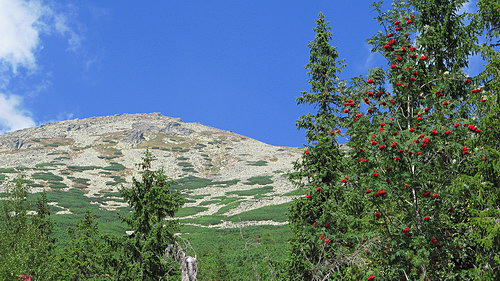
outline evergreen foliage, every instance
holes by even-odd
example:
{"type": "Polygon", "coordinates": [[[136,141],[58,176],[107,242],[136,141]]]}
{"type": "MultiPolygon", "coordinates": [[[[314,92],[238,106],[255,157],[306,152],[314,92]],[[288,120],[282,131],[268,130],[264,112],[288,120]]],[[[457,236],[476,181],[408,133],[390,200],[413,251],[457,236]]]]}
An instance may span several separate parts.
{"type": "Polygon", "coordinates": [[[474,80],[483,85],[484,94],[478,107],[480,114],[479,122],[482,128],[489,128],[478,138],[472,141],[471,145],[478,147],[488,156],[476,162],[468,169],[467,174],[462,176],[457,182],[458,187],[469,191],[471,195],[464,204],[466,213],[464,220],[464,231],[470,239],[467,247],[473,250],[471,258],[474,259],[476,277],[481,280],[494,280],[498,278],[496,274],[500,271],[500,227],[498,223],[500,215],[499,203],[500,197],[500,155],[499,147],[500,131],[500,102],[499,98],[500,86],[499,78],[500,66],[500,57],[495,48],[499,46],[498,39],[500,28],[498,16],[500,9],[498,1],[480,0],[477,4],[479,8],[478,14],[474,15],[474,19],[479,25],[486,42],[475,48],[487,63],[483,72],[478,75],[474,80]]]}
{"type": "Polygon", "coordinates": [[[74,227],[69,229],[70,241],[55,252],[55,241],[52,237],[52,224],[48,219],[49,211],[45,194],[41,196],[36,205],[37,215],[29,215],[28,211],[32,210],[32,203],[26,199],[29,189],[25,181],[21,178],[16,181],[15,185],[9,188],[2,201],[2,210],[0,222],[0,253],[0,277],[4,280],[12,280],[22,273],[33,276],[37,280],[177,280],[179,276],[179,264],[167,253],[167,248],[176,241],[174,234],[178,227],[178,222],[173,218],[175,213],[185,203],[179,194],[171,191],[169,187],[172,181],[168,180],[162,169],[155,171],[151,170],[152,154],[147,150],[142,164],[138,164],[143,169],[141,181],[133,178],[133,187],[121,189],[123,197],[132,209],[130,216],[123,218],[133,232],[125,236],[104,236],[100,233],[95,216],[88,211],[82,220],[74,227]]]}
{"type": "Polygon", "coordinates": [[[156,280],[161,279],[165,280],[178,278],[179,266],[173,259],[167,256],[167,248],[176,241],[174,234],[178,227],[178,221],[173,219],[174,215],[184,203],[184,199],[176,192],[172,192],[169,188],[172,183],[165,175],[163,169],[155,171],[151,170],[151,164],[154,159],[148,150],[139,166],[143,170],[141,182],[133,178],[133,187],[120,189],[123,197],[132,209],[131,216],[122,218],[134,232],[123,239],[111,239],[112,247],[121,253],[115,261],[117,265],[119,280],[156,280]]]}
{"type": "Polygon", "coordinates": [[[87,210],[83,219],[76,224],[76,226],[69,229],[70,240],[57,257],[56,266],[51,278],[54,280],[110,280],[114,270],[110,267],[109,260],[111,253],[109,246],[102,238],[99,232],[98,224],[94,215],[87,210]]]}
{"type": "MultiPolygon", "coordinates": [[[[302,92],[302,96],[297,98],[298,104],[313,105],[318,111],[316,115],[308,114],[301,117],[297,123],[297,127],[306,130],[307,146],[302,158],[294,164],[295,172],[290,174],[289,179],[300,187],[305,183],[310,186],[308,196],[311,200],[295,200],[290,208],[289,223],[295,237],[291,242],[292,252],[289,266],[291,279],[311,280],[323,274],[316,264],[327,257],[323,255],[323,244],[311,238],[315,231],[311,225],[319,225],[324,228],[333,223],[332,219],[338,220],[338,224],[349,228],[348,216],[344,215],[347,209],[341,209],[339,205],[333,205],[329,199],[337,190],[333,186],[340,179],[344,172],[344,151],[340,149],[337,137],[341,135],[342,119],[340,115],[340,109],[344,102],[340,98],[343,93],[347,91],[345,83],[336,76],[343,68],[342,61],[338,61],[338,51],[328,43],[333,38],[323,14],[319,13],[314,30],[316,34],[315,39],[307,44],[311,48],[309,64],[305,68],[309,69],[311,92],[302,92]],[[322,188],[322,196],[318,197],[311,194],[322,188]],[[335,213],[336,217],[331,216],[335,213]]],[[[335,195],[336,202],[340,202],[342,198],[335,195]]]]}
{"type": "Polygon", "coordinates": [[[33,202],[27,200],[28,191],[29,189],[23,176],[19,176],[14,183],[10,183],[5,194],[2,197],[1,203],[0,224],[0,279],[5,280],[16,280],[19,275],[23,274],[35,276],[39,276],[41,280],[47,280],[52,270],[51,263],[52,257],[54,253],[54,241],[51,237],[53,225],[48,219],[49,214],[45,193],[33,206],[33,202]],[[28,214],[35,206],[37,213],[33,215],[28,214]]]}
{"type": "MultiPolygon", "coordinates": [[[[458,12],[465,0],[398,1],[387,11],[382,11],[382,1],[371,5],[378,13],[376,20],[385,29],[367,40],[386,59],[387,66],[370,69],[365,76],[353,78],[349,84],[337,76],[345,66],[330,43],[333,36],[324,15],[319,13],[315,29],[315,39],[309,43],[310,59],[307,65],[310,89],[297,98],[297,103],[313,106],[318,112],[300,117],[296,127],[305,129],[307,142],[302,158],[294,163],[295,170],[288,178],[301,189],[293,194],[302,196],[290,203],[288,220],[292,234],[289,259],[281,249],[291,232],[285,227],[250,227],[245,230],[205,228],[202,232],[192,225],[183,225],[183,236],[194,239],[202,246],[199,279],[236,280],[497,280],[500,269],[499,209],[500,187],[500,115],[498,75],[500,71],[498,1],[478,0],[478,13],[458,12]],[[464,70],[471,56],[479,53],[487,63],[483,72],[471,78],[464,70]],[[486,42],[479,44],[481,35],[486,42]]],[[[89,212],[69,231],[69,240],[56,245],[45,192],[36,202],[29,201],[29,183],[21,176],[9,184],[0,201],[0,280],[16,280],[20,275],[31,276],[35,280],[180,280],[179,262],[188,255],[178,244],[179,223],[175,218],[185,201],[175,190],[189,190],[212,185],[233,186],[238,180],[224,182],[192,177],[181,179],[175,187],[162,170],[151,170],[153,155],[147,150],[141,164],[141,179],[133,178],[133,186],[119,190],[131,209],[129,216],[122,217],[131,232],[120,235],[101,235],[95,215],[89,212]]],[[[251,219],[281,221],[287,204],[260,208],[224,218],[234,222],[251,219]]],[[[209,225],[221,222],[222,214],[242,203],[238,198],[214,197],[225,206],[212,216],[187,221],[209,225]]],[[[251,190],[228,192],[242,196],[261,195],[273,187],[265,186],[251,190]]],[[[252,177],[245,184],[271,184],[270,177],[252,177]]],[[[36,173],[53,185],[59,180],[49,173],[36,173]]],[[[201,211],[206,207],[184,208],[184,215],[201,211]]],[[[106,170],[123,170],[123,165],[114,163],[106,170]]],[[[70,202],[81,210],[83,205],[77,198],[70,202]]],[[[97,168],[92,166],[74,167],[77,171],[97,168]]],[[[68,190],[83,195],[82,190],[68,190]]],[[[249,165],[263,165],[258,161],[249,165]]]]}

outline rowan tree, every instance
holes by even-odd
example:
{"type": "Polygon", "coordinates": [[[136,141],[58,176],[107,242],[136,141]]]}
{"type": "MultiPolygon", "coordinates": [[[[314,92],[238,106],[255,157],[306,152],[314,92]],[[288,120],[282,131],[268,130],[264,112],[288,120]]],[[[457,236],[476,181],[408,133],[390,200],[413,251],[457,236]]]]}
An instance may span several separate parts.
{"type": "MultiPolygon", "coordinates": [[[[379,52],[388,60],[387,68],[372,69],[365,78],[354,78],[348,91],[338,96],[345,103],[338,118],[346,132],[349,152],[345,160],[339,160],[345,168],[338,173],[338,181],[319,188],[295,202],[293,206],[306,206],[290,210],[292,229],[302,222],[302,237],[293,250],[301,249],[304,260],[312,262],[302,267],[304,279],[337,280],[343,278],[377,280],[469,280],[477,278],[479,271],[489,271],[498,264],[485,262],[476,265],[474,258],[490,258],[492,237],[497,237],[491,227],[482,229],[490,236],[469,229],[476,226],[468,220],[477,210],[498,216],[498,203],[484,198],[480,191],[497,192],[489,188],[488,175],[478,175],[482,172],[490,173],[478,163],[497,161],[497,154],[483,147],[483,136],[491,133],[487,120],[491,120],[483,109],[485,103],[498,95],[490,89],[483,87],[479,79],[469,77],[463,70],[467,63],[467,57],[473,53],[478,33],[476,21],[465,27],[461,16],[457,16],[462,1],[436,1],[414,2],[397,1],[389,12],[381,12],[381,1],[372,6],[380,12],[377,18],[385,30],[369,40],[374,47],[373,51],[379,52]],[[479,197],[490,209],[472,202],[479,197]],[[485,239],[474,241],[469,235],[475,233],[485,239]],[[478,241],[491,244],[486,253],[478,241]],[[453,27],[447,33],[443,32],[442,25],[453,27]],[[314,260],[303,253],[315,252],[314,260]]],[[[312,168],[317,157],[310,150],[300,168],[306,171],[312,168]]],[[[311,190],[322,177],[313,175],[311,190]]],[[[480,280],[495,278],[494,274],[483,274],[480,280]]]]}

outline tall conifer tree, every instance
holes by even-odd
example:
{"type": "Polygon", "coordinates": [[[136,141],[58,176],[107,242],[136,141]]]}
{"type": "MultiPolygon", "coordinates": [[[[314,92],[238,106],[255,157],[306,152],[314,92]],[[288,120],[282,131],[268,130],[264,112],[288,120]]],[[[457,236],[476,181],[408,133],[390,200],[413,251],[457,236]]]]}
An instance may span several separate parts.
{"type": "Polygon", "coordinates": [[[121,189],[123,197],[132,209],[131,215],[123,219],[134,232],[123,239],[115,239],[113,245],[122,255],[116,262],[118,280],[177,280],[179,276],[179,264],[174,258],[168,255],[169,247],[175,244],[177,240],[174,235],[178,228],[178,221],[172,217],[184,203],[184,199],[177,193],[169,189],[172,181],[167,178],[162,169],[154,171],[150,169],[154,158],[150,152],[146,151],[143,161],[139,166],[142,170],[142,177],[140,181],[133,177],[133,187],[121,189]]]}
{"type": "MultiPolygon", "coordinates": [[[[290,175],[290,180],[300,187],[306,190],[308,199],[301,199],[294,201],[290,209],[290,224],[294,234],[292,242],[292,256],[290,262],[290,278],[295,279],[311,280],[322,274],[322,266],[317,265],[326,259],[322,254],[323,244],[311,240],[313,233],[313,227],[329,228],[332,223],[330,215],[327,211],[331,206],[327,199],[336,192],[329,187],[339,180],[344,171],[342,163],[344,152],[339,146],[338,138],[341,134],[342,119],[339,115],[339,110],[343,104],[341,96],[347,90],[344,82],[337,77],[343,67],[343,61],[338,60],[338,53],[334,47],[329,44],[333,34],[324,16],[320,11],[314,30],[316,34],[315,39],[307,44],[310,48],[310,59],[305,68],[309,70],[310,79],[308,81],[311,87],[309,92],[305,91],[297,99],[298,104],[304,104],[315,107],[317,114],[308,114],[301,117],[297,123],[297,127],[306,130],[307,143],[303,157],[294,164],[295,172],[290,175]]],[[[341,196],[337,196],[340,201],[341,196]]]]}

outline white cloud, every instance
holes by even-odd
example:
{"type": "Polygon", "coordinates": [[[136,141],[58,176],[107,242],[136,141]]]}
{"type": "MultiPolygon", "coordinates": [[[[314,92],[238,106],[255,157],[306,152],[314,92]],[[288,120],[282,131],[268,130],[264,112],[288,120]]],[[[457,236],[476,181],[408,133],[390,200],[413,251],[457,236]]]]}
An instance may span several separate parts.
{"type": "Polygon", "coordinates": [[[64,16],[60,14],[56,14],[53,18],[54,18],[54,27],[57,32],[64,36],[68,37],[68,43],[69,49],[74,52],[75,52],[79,49],[81,45],[82,37],[72,29],[71,29],[67,23],[67,17],[64,16]]]}
{"type": "Polygon", "coordinates": [[[0,132],[10,131],[22,129],[35,126],[35,123],[31,117],[31,113],[21,108],[22,101],[22,97],[15,95],[8,95],[0,92],[0,132]]]}
{"type": "MultiPolygon", "coordinates": [[[[31,127],[35,125],[30,112],[23,107],[22,102],[23,98],[19,95],[8,94],[9,83],[13,77],[23,75],[18,71],[23,68],[31,74],[35,73],[38,67],[37,62],[37,52],[43,48],[40,38],[41,34],[57,33],[68,38],[68,45],[70,50],[75,51],[80,47],[81,37],[68,25],[66,16],[57,12],[44,0],[0,0],[0,90],[4,90],[4,93],[0,93],[0,131],[8,131],[31,127]]],[[[46,79],[39,85],[30,85],[31,89],[27,90],[23,95],[32,98],[50,86],[50,81],[46,79]]]]}
{"type": "Polygon", "coordinates": [[[366,44],[365,43],[365,47],[369,54],[365,61],[364,66],[365,69],[372,67],[373,67],[374,60],[375,56],[375,52],[372,51],[373,46],[366,44]]]}
{"type": "Polygon", "coordinates": [[[0,43],[0,62],[11,67],[15,74],[20,66],[29,69],[34,69],[36,66],[36,51],[42,47],[40,43],[40,35],[43,33],[51,33],[54,31],[68,38],[69,49],[74,51],[79,48],[82,40],[81,36],[69,27],[66,16],[56,12],[49,6],[40,0],[0,0],[0,43]]]}
{"type": "Polygon", "coordinates": [[[40,2],[36,1],[8,0],[0,0],[0,43],[0,60],[5,64],[11,66],[14,73],[17,72],[18,67],[24,67],[30,69],[35,68],[36,62],[35,53],[40,41],[39,37],[40,29],[44,27],[40,19],[46,9],[40,2]]]}

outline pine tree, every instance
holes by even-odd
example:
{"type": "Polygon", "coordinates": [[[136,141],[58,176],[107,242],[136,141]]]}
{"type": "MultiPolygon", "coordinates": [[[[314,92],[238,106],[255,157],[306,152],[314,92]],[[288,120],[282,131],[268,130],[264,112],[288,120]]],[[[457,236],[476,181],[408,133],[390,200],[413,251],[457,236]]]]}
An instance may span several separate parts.
{"type": "Polygon", "coordinates": [[[35,202],[28,200],[29,187],[27,182],[21,174],[20,176],[7,186],[7,191],[0,202],[1,209],[0,218],[0,278],[4,280],[10,280],[17,279],[17,275],[30,275],[40,280],[46,279],[50,276],[54,246],[55,241],[52,236],[53,223],[49,219],[50,212],[49,212],[45,193],[35,202]],[[36,214],[28,214],[34,209],[36,214]]]}
{"type": "Polygon", "coordinates": [[[147,150],[142,162],[138,166],[143,170],[141,182],[133,177],[133,186],[129,188],[124,188],[120,190],[124,198],[132,209],[131,216],[123,218],[133,232],[124,239],[117,239],[111,240],[113,247],[122,253],[121,257],[114,262],[119,271],[115,274],[119,280],[149,280],[170,279],[177,280],[179,276],[179,263],[167,255],[169,248],[176,244],[177,239],[174,235],[178,228],[178,221],[174,219],[174,214],[184,204],[184,200],[180,195],[169,188],[173,181],[169,180],[165,175],[163,169],[152,171],[151,166],[154,157],[147,150]]]}
{"type": "Polygon", "coordinates": [[[323,14],[320,12],[316,21],[317,26],[313,29],[316,33],[315,40],[309,42],[310,52],[310,59],[305,68],[310,70],[308,73],[311,77],[308,81],[311,86],[311,92],[304,91],[301,96],[297,98],[297,103],[309,105],[318,110],[316,114],[308,114],[301,117],[297,123],[297,128],[306,130],[307,148],[302,162],[295,162],[296,173],[292,174],[291,179],[295,183],[300,185],[303,179],[310,179],[319,177],[321,183],[328,184],[336,178],[336,171],[332,171],[324,168],[325,166],[338,163],[341,158],[341,153],[338,149],[338,142],[336,134],[339,135],[339,131],[341,120],[336,114],[341,103],[338,92],[345,91],[345,83],[336,76],[344,68],[343,61],[337,61],[338,57],[338,52],[329,43],[332,38],[331,29],[325,19],[323,14]],[[322,151],[330,151],[331,155],[327,158],[322,151]],[[331,154],[337,152],[337,155],[331,154]]]}
{"type": "MultiPolygon", "coordinates": [[[[305,68],[309,70],[310,79],[308,81],[311,86],[310,92],[302,92],[302,96],[297,98],[298,104],[305,104],[313,106],[317,110],[316,114],[303,115],[297,123],[297,127],[306,130],[306,138],[308,142],[303,157],[294,164],[295,172],[290,174],[290,180],[308,192],[307,198],[295,200],[290,207],[289,218],[290,226],[294,233],[294,238],[291,242],[292,250],[288,273],[292,279],[311,280],[322,274],[323,268],[322,262],[330,258],[323,255],[323,243],[314,242],[311,238],[315,232],[314,228],[329,228],[332,223],[330,212],[332,205],[325,199],[337,192],[329,187],[340,178],[344,169],[342,164],[344,152],[339,145],[337,137],[341,136],[342,118],[338,117],[339,109],[342,105],[341,98],[342,93],[347,91],[345,84],[336,76],[343,68],[343,61],[337,61],[338,53],[335,48],[330,45],[332,34],[323,15],[320,11],[314,30],[316,33],[315,40],[309,42],[310,52],[310,59],[305,68]]],[[[341,196],[334,195],[336,199],[340,200],[341,196]]],[[[338,216],[339,221],[346,217],[338,216]]],[[[352,102],[347,102],[353,106],[352,102]]]]}
{"type": "Polygon", "coordinates": [[[463,236],[469,238],[466,248],[474,250],[469,258],[473,260],[474,266],[473,272],[478,280],[496,280],[500,271],[500,226],[498,222],[500,215],[500,174],[500,102],[499,98],[500,86],[499,78],[500,68],[500,56],[495,49],[498,45],[498,37],[500,33],[500,27],[498,15],[500,8],[498,1],[481,0],[477,2],[479,11],[472,15],[474,19],[479,25],[486,42],[476,47],[478,51],[486,62],[484,71],[472,80],[481,85],[482,84],[481,102],[477,106],[480,128],[489,128],[478,138],[471,141],[470,145],[480,148],[481,153],[485,155],[482,159],[478,159],[460,179],[456,185],[463,190],[467,190],[471,195],[465,203],[467,215],[462,223],[464,231],[463,236]]]}
{"type": "Polygon", "coordinates": [[[87,211],[82,219],[76,225],[68,230],[70,239],[57,258],[57,266],[50,279],[55,280],[110,280],[113,274],[113,269],[109,266],[109,257],[113,255],[108,244],[102,239],[96,218],[93,214],[87,211]]]}

